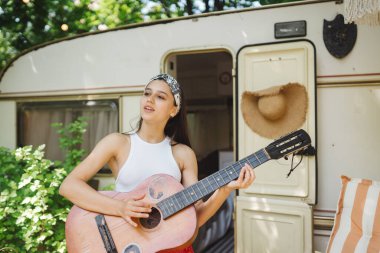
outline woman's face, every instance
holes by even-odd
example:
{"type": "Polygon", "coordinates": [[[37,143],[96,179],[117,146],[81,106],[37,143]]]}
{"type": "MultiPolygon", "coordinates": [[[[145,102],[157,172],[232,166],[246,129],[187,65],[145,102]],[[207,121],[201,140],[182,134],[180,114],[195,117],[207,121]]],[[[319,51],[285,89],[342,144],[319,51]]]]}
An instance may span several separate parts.
{"type": "Polygon", "coordinates": [[[148,84],[141,99],[140,108],[141,118],[142,116],[143,120],[157,122],[163,122],[166,124],[170,117],[175,117],[177,107],[174,104],[174,98],[170,89],[168,85],[165,81],[161,80],[154,80],[148,84]]]}

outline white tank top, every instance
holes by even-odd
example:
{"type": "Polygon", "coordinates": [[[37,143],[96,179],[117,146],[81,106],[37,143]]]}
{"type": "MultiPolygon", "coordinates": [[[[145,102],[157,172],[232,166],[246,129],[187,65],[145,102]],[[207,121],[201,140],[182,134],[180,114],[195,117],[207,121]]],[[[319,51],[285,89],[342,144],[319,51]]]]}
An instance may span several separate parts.
{"type": "Polygon", "coordinates": [[[166,137],[162,142],[153,144],[145,141],[140,138],[137,133],[130,134],[130,150],[128,158],[119,171],[115,184],[115,190],[119,192],[128,192],[132,190],[143,181],[147,178],[155,174],[164,173],[172,176],[180,182],[181,180],[181,172],[173,156],[172,149],[170,142],[170,138],[166,137]]]}

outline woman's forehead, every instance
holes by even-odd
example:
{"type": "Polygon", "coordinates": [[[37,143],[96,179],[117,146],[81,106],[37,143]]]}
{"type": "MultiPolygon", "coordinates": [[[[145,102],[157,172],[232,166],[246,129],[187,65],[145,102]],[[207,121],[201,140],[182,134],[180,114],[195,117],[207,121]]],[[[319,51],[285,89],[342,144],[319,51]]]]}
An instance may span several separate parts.
{"type": "Polygon", "coordinates": [[[171,94],[171,90],[167,83],[165,81],[161,80],[153,80],[146,86],[146,90],[148,88],[154,91],[160,91],[164,92],[168,94],[171,94]]]}

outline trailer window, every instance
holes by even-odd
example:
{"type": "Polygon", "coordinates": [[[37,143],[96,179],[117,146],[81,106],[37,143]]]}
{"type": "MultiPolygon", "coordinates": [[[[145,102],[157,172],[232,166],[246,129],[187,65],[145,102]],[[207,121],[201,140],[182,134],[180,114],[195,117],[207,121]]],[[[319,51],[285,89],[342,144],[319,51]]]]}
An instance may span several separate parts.
{"type": "Polygon", "coordinates": [[[79,117],[85,117],[88,123],[87,130],[84,135],[84,139],[81,148],[85,149],[86,155],[95,146],[98,141],[106,135],[113,132],[118,132],[119,125],[118,100],[84,100],[82,101],[65,101],[43,102],[32,102],[18,103],[18,146],[32,145],[37,146],[45,143],[45,154],[48,159],[55,160],[63,160],[65,155],[61,150],[59,146],[59,137],[56,129],[52,127],[52,123],[61,122],[65,125],[69,124],[79,117]]]}

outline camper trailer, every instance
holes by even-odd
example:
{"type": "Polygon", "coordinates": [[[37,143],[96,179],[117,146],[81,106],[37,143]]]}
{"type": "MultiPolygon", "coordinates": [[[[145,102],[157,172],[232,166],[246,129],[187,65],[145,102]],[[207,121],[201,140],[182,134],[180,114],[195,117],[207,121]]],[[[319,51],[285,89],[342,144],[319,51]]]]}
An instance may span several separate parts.
{"type": "MultiPolygon", "coordinates": [[[[307,92],[307,108],[301,128],[309,134],[313,150],[302,155],[271,160],[255,168],[256,180],[249,188],[238,191],[215,219],[200,232],[202,238],[197,241],[199,249],[208,249],[218,243],[228,242],[229,252],[247,253],[256,252],[324,252],[330,238],[341,188],[341,176],[379,180],[380,148],[380,26],[359,25],[347,27],[340,23],[344,8],[341,2],[324,0],[300,2],[197,15],[124,26],[113,29],[74,36],[37,46],[15,57],[0,75],[0,145],[11,148],[29,144],[46,144],[46,156],[51,159],[59,159],[58,137],[50,125],[54,122],[70,122],[78,116],[85,116],[90,122],[84,145],[90,150],[99,139],[111,132],[127,132],[133,130],[139,115],[139,100],[145,85],[153,75],[164,72],[175,76],[184,89],[192,146],[198,158],[200,178],[207,176],[265,147],[276,139],[263,136],[248,125],[241,111],[242,94],[247,91],[253,92],[288,83],[299,83],[307,92]],[[290,167],[297,165],[296,169],[287,177],[290,167]],[[231,240],[225,240],[228,233],[231,240]]],[[[100,188],[113,182],[114,178],[104,169],[95,178],[100,188]]]]}

